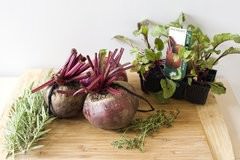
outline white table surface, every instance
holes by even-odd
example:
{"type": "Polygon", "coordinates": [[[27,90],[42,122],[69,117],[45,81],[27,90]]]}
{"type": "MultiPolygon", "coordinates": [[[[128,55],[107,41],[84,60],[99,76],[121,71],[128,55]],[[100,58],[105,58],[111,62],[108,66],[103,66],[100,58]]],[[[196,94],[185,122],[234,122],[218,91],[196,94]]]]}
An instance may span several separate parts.
{"type": "MultiPolygon", "coordinates": [[[[226,81],[228,91],[225,95],[217,96],[216,97],[220,105],[220,110],[221,110],[225,120],[228,127],[229,133],[232,141],[235,154],[236,158],[236,160],[240,160],[240,106],[237,100],[238,97],[236,98],[232,91],[231,93],[230,90],[232,90],[232,89],[228,83],[226,81]]],[[[4,92],[0,92],[0,115],[2,115],[4,110],[4,109],[10,101],[11,95],[16,87],[18,79],[18,77],[0,77],[0,89],[4,92]]]]}

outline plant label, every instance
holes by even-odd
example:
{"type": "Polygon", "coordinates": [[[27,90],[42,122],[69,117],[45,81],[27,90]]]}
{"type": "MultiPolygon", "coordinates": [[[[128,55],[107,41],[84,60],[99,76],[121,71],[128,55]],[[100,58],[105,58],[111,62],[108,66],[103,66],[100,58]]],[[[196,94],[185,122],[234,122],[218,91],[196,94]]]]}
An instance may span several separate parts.
{"type": "Polygon", "coordinates": [[[185,45],[187,33],[187,29],[178,28],[174,27],[170,27],[169,30],[169,36],[170,36],[175,40],[178,45],[186,46],[185,45]]]}

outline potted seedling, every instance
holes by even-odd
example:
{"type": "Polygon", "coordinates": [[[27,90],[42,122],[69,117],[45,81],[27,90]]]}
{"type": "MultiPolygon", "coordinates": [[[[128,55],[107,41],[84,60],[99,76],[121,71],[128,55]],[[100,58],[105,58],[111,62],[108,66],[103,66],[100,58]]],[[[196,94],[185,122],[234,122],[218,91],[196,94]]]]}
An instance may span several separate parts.
{"type": "Polygon", "coordinates": [[[166,25],[158,24],[150,20],[146,20],[147,22],[153,26],[153,30],[152,35],[154,37],[159,37],[163,39],[167,39],[168,45],[166,56],[166,62],[164,71],[168,77],[169,76],[174,81],[176,85],[176,89],[172,97],[176,99],[183,99],[184,97],[185,90],[187,83],[186,77],[187,67],[187,62],[193,58],[191,52],[191,50],[189,50],[189,46],[191,41],[191,33],[188,31],[184,29],[185,21],[185,17],[184,13],[181,13],[179,17],[174,21],[173,21],[166,25]],[[180,32],[184,32],[185,30],[185,34],[180,37],[175,37],[178,38],[182,38],[182,42],[180,44],[176,44],[176,42],[173,37],[171,38],[170,30],[177,30],[180,32]]]}
{"type": "Polygon", "coordinates": [[[240,48],[230,47],[224,50],[224,48],[220,49],[221,44],[227,41],[234,41],[237,45],[240,41],[239,35],[235,34],[226,33],[216,34],[211,41],[207,35],[206,35],[197,27],[193,25],[186,24],[185,20],[185,16],[182,12],[177,20],[167,25],[163,25],[155,24],[148,20],[148,21],[155,25],[154,30],[154,35],[163,37],[167,35],[169,27],[173,26],[174,27],[187,28],[188,31],[186,37],[185,50],[188,50],[185,55],[189,58],[186,59],[188,63],[187,72],[186,76],[179,81],[175,81],[177,85],[176,90],[173,96],[175,98],[180,99],[184,98],[194,103],[205,104],[208,94],[209,90],[211,89],[212,93],[221,94],[225,93],[226,89],[221,82],[214,82],[216,76],[217,70],[212,68],[217,64],[219,60],[228,55],[235,54],[239,54],[240,48]]]}
{"type": "Polygon", "coordinates": [[[146,93],[161,93],[162,98],[163,97],[168,98],[172,96],[175,90],[175,84],[172,80],[167,78],[164,73],[165,58],[164,60],[162,57],[162,52],[164,48],[164,43],[161,38],[155,38],[154,41],[154,47],[152,47],[149,41],[149,28],[147,24],[143,23],[138,23],[138,28],[135,32],[134,30],[134,35],[138,36],[142,36],[146,45],[146,48],[141,48],[135,45],[132,40],[124,36],[120,35],[115,36],[114,38],[131,45],[132,49],[131,48],[131,53],[135,55],[135,58],[132,63],[133,65],[132,71],[134,71],[138,73],[140,78],[140,82],[142,91],[146,93]],[[161,84],[160,82],[162,82],[162,86],[161,84]]]}
{"type": "Polygon", "coordinates": [[[192,60],[189,63],[189,73],[190,77],[188,78],[190,82],[186,89],[186,93],[185,98],[191,102],[201,104],[205,104],[208,94],[209,90],[216,94],[223,94],[226,92],[226,88],[224,86],[221,82],[214,82],[217,71],[212,68],[224,57],[228,55],[236,54],[240,54],[240,48],[234,47],[230,47],[224,48],[222,44],[227,41],[232,41],[235,45],[239,45],[240,41],[240,36],[237,34],[225,33],[215,34],[211,40],[207,35],[202,32],[200,28],[189,24],[188,28],[192,33],[192,44],[190,48],[194,56],[192,60]],[[221,45],[221,50],[220,48],[221,45]]]}
{"type": "Polygon", "coordinates": [[[151,93],[157,96],[158,99],[162,100],[167,99],[174,95],[176,88],[178,84],[177,80],[181,80],[184,76],[182,70],[182,62],[187,60],[190,53],[183,46],[172,44],[172,42],[174,43],[176,42],[172,38],[168,36],[168,29],[172,26],[176,27],[180,27],[184,17],[180,16],[177,20],[165,26],[161,25],[155,25],[152,28],[152,22],[148,20],[143,21],[137,24],[138,29],[132,33],[136,36],[140,36],[144,39],[145,47],[140,46],[132,40],[124,36],[120,35],[116,35],[114,38],[131,46],[131,53],[135,55],[135,58],[132,63],[133,65],[132,71],[138,72],[140,78],[140,82],[142,91],[146,93],[151,93]],[[175,50],[172,48],[168,50],[167,59],[164,58],[163,52],[165,43],[171,43],[170,47],[174,47],[175,50]],[[172,72],[168,74],[166,68],[173,65],[174,69],[174,73],[172,72]],[[182,53],[178,54],[178,51],[182,53]],[[177,46],[178,50],[175,49],[177,46]],[[153,41],[153,44],[150,42],[153,41]]]}
{"type": "Polygon", "coordinates": [[[69,96],[71,95],[78,90],[84,86],[81,83],[81,81],[90,77],[91,73],[87,71],[89,67],[90,67],[88,63],[85,63],[86,59],[85,57],[80,54],[78,54],[76,49],[72,49],[71,55],[70,56],[65,64],[59,71],[54,74],[50,80],[36,88],[32,90],[32,94],[44,88],[48,88],[47,89],[45,93],[45,100],[49,108],[49,111],[55,116],[59,118],[70,118],[76,116],[77,116],[81,113],[84,100],[86,96],[86,94],[81,94],[74,96],[69,96]]]}

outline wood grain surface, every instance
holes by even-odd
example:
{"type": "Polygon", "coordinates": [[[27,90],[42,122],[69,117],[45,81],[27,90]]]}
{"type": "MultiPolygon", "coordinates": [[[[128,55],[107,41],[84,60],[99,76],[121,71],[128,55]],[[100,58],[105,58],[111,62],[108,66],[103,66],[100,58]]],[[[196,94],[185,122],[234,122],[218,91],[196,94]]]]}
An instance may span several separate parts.
{"type": "MultiPolygon", "coordinates": [[[[136,88],[137,92],[149,98],[152,104],[158,109],[172,110],[179,109],[181,113],[171,128],[163,128],[159,130],[159,132],[146,139],[145,150],[143,153],[137,150],[120,150],[112,147],[111,142],[118,138],[121,134],[115,131],[105,130],[99,129],[92,126],[80,114],[78,118],[72,119],[57,119],[48,127],[52,129],[50,132],[40,144],[44,144],[44,147],[38,150],[32,151],[25,155],[18,155],[16,159],[100,159],[106,160],[111,159],[135,159],[139,160],[143,159],[154,160],[205,160],[218,159],[229,160],[234,159],[231,142],[228,133],[224,120],[221,116],[217,109],[217,103],[214,97],[209,97],[207,105],[203,106],[199,106],[183,101],[171,100],[166,104],[160,104],[153,98],[146,95],[141,92],[137,74],[128,72],[129,82],[136,88]]],[[[12,101],[21,93],[23,89],[33,81],[43,78],[46,73],[46,70],[30,70],[23,75],[19,81],[18,86],[12,96],[12,101]]],[[[1,133],[2,134],[6,123],[7,115],[11,102],[9,102],[8,106],[2,116],[0,125],[1,133]]],[[[149,115],[152,113],[137,113],[135,117],[144,117],[149,115]]],[[[147,104],[141,101],[140,106],[144,108],[148,107],[147,104]]],[[[4,151],[1,152],[0,159],[4,159],[4,151]]],[[[1,148],[3,148],[3,137],[1,134],[1,148]]]]}

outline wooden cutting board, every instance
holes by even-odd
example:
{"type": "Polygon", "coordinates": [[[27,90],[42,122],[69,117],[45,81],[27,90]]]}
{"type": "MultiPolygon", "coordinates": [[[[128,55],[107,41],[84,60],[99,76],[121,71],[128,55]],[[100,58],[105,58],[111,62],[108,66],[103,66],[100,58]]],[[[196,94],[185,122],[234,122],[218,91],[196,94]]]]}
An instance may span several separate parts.
{"type": "MultiPolygon", "coordinates": [[[[138,76],[136,73],[128,72],[129,82],[136,88],[137,92],[143,95],[149,99],[156,109],[172,110],[179,109],[181,113],[171,128],[163,128],[152,136],[147,138],[145,142],[145,151],[141,152],[137,150],[120,150],[112,147],[111,142],[119,138],[121,134],[114,131],[104,130],[96,128],[91,125],[80,114],[79,118],[71,119],[57,119],[48,127],[52,129],[50,132],[40,144],[44,144],[44,147],[38,150],[32,151],[25,155],[16,156],[17,159],[99,159],[108,160],[117,159],[152,160],[162,159],[171,160],[209,160],[213,159],[226,160],[235,160],[234,156],[232,146],[226,125],[223,118],[218,109],[218,104],[214,96],[210,94],[208,98],[208,102],[204,106],[192,104],[185,101],[170,100],[168,104],[159,104],[156,100],[141,92],[138,76]]],[[[32,82],[43,78],[46,74],[48,70],[29,70],[19,80],[18,86],[12,96],[13,101],[23,90],[27,86],[32,82]]],[[[2,133],[7,117],[11,102],[10,102],[1,119],[0,128],[2,133]]],[[[149,115],[152,113],[137,113],[135,117],[144,117],[149,115]]],[[[146,108],[147,104],[141,101],[140,105],[142,108],[146,108]]],[[[1,135],[0,141],[1,143],[1,148],[3,148],[3,136],[1,135]]],[[[4,159],[4,155],[2,152],[0,159],[4,159]]]]}

